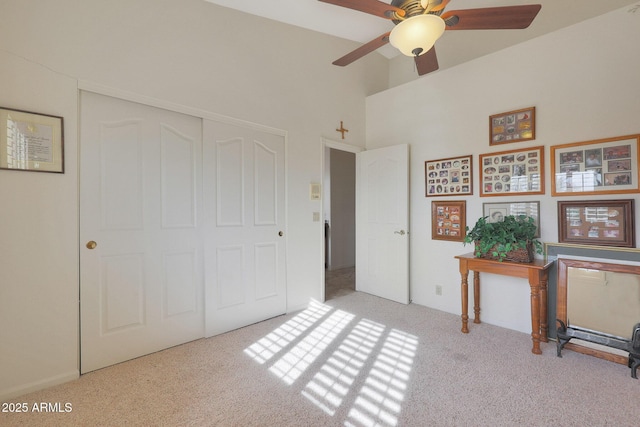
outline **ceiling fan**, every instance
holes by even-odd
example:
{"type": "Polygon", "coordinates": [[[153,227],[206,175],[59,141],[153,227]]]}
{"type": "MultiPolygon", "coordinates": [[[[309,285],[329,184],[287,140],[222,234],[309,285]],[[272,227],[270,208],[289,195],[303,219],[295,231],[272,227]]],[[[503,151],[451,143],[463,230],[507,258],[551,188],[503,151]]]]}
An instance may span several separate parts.
{"type": "Polygon", "coordinates": [[[438,69],[438,63],[434,45],[435,41],[447,30],[508,29],[523,29],[528,27],[541,9],[539,4],[470,9],[443,12],[450,0],[392,0],[391,5],[377,0],[318,0],[327,3],[360,11],[391,20],[396,26],[391,30],[333,62],[334,65],[345,66],[388,43],[397,48],[405,55],[414,57],[418,74],[423,75],[438,69]]]}

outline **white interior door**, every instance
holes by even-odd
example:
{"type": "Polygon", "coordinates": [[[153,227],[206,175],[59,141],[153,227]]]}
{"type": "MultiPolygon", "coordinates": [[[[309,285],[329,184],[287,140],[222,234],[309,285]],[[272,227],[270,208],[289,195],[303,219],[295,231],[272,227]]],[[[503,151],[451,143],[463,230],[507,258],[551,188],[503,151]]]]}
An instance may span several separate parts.
{"type": "Polygon", "coordinates": [[[409,203],[408,144],[388,147],[360,152],[356,157],[356,290],[365,292],[405,304],[409,304],[409,214],[409,203]]]}
{"type": "Polygon", "coordinates": [[[201,173],[198,164],[201,148],[202,121],[197,118],[82,91],[81,100],[81,174],[80,178],[81,296],[81,369],[83,373],[202,337],[204,333],[202,254],[199,221],[199,201],[201,190],[201,173]]]}
{"type": "Polygon", "coordinates": [[[286,266],[285,155],[285,136],[251,128],[213,121],[204,120],[204,146],[203,167],[205,187],[204,199],[206,220],[205,241],[206,336],[211,336],[286,313],[286,266]]]}

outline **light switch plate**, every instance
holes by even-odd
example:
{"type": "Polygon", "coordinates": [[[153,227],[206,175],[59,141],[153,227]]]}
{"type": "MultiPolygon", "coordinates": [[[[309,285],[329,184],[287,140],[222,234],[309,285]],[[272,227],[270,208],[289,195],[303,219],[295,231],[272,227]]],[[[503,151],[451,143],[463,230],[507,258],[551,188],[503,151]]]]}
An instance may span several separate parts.
{"type": "Polygon", "coordinates": [[[321,185],[318,183],[311,183],[310,186],[310,200],[320,200],[321,196],[321,185]]]}

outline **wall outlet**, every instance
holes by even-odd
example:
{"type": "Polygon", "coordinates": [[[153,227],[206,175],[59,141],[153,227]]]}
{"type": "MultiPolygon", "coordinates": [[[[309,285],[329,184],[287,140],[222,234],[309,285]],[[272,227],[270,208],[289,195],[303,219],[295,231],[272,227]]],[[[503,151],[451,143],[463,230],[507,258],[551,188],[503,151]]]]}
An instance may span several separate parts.
{"type": "Polygon", "coordinates": [[[436,295],[441,296],[442,294],[442,286],[440,285],[436,285],[435,290],[436,295]]]}

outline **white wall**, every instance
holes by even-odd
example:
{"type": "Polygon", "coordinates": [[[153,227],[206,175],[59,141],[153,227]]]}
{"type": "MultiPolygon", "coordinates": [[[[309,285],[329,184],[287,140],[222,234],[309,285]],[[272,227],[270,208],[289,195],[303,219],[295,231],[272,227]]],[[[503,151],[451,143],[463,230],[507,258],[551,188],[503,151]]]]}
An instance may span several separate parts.
{"type": "Polygon", "coordinates": [[[309,201],[309,182],[321,182],[321,137],[334,137],[341,119],[349,130],[345,142],[364,147],[365,121],[365,96],[384,89],[388,80],[387,60],[374,53],[346,68],[332,66],[330,62],[359,44],[233,11],[199,0],[59,0],[52,2],[27,0],[1,3],[0,10],[0,106],[64,116],[66,174],[61,175],[0,170],[0,330],[0,400],[78,376],[78,294],[79,290],[78,241],[78,85],[106,88],[114,93],[121,92],[252,122],[286,131],[288,136],[288,309],[304,308],[310,297],[321,297],[323,222],[313,222],[313,212],[321,211],[320,201],[309,201]]]}
{"type": "MultiPolygon", "coordinates": [[[[430,207],[433,200],[467,200],[467,224],[471,227],[482,214],[482,203],[518,200],[539,200],[541,204],[541,241],[557,242],[557,200],[580,200],[580,197],[551,198],[549,146],[640,133],[640,83],[637,76],[640,65],[640,13],[631,13],[625,8],[453,68],[427,75],[417,80],[367,98],[367,149],[402,143],[411,144],[411,293],[413,302],[460,315],[460,277],[454,256],[472,251],[461,243],[431,240],[430,207]],[[478,154],[545,145],[546,186],[544,195],[479,198],[478,154]],[[474,156],[474,196],[425,198],[424,161],[470,154],[474,156]],[[488,118],[491,114],[536,106],[536,140],[495,146],[488,144],[488,118]],[[443,286],[442,296],[435,296],[435,285],[443,286]]],[[[483,274],[481,303],[482,321],[530,333],[529,287],[526,280],[483,274]]],[[[638,204],[638,195],[602,196],[602,198],[634,198],[638,204]]],[[[636,223],[640,211],[636,209],[636,223]]]]}
{"type": "Polygon", "coordinates": [[[0,51],[0,103],[1,107],[28,110],[64,117],[65,174],[58,174],[0,170],[0,326],[0,397],[20,394],[23,390],[35,389],[74,378],[78,375],[78,232],[77,97],[75,80],[0,51]]]}
{"type": "Polygon", "coordinates": [[[355,153],[331,149],[330,154],[330,163],[331,185],[330,195],[331,199],[330,231],[331,239],[331,257],[329,266],[331,270],[355,266],[355,202],[356,198],[355,153]]]}

